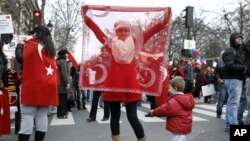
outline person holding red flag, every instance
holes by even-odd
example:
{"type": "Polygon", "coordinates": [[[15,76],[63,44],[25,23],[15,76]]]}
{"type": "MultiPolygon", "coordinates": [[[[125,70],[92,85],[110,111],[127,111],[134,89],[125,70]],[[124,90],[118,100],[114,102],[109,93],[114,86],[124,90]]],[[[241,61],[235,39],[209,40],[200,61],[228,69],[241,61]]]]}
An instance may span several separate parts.
{"type": "Polygon", "coordinates": [[[34,30],[34,37],[22,44],[18,44],[15,52],[17,61],[22,64],[23,68],[22,69],[22,81],[20,94],[21,114],[21,126],[19,132],[18,141],[28,141],[33,131],[34,123],[35,120],[35,141],[43,141],[47,130],[48,124],[48,117],[47,117],[49,106],[58,106],[58,73],[56,61],[55,59],[56,51],[52,42],[49,29],[43,26],[37,26],[34,30]]]}
{"type": "MultiPolygon", "coordinates": [[[[133,25],[127,20],[119,20],[114,23],[115,36],[110,38],[110,43],[108,43],[108,46],[111,51],[112,60],[109,67],[107,76],[105,84],[106,87],[110,88],[110,90],[103,93],[103,100],[109,102],[110,106],[111,117],[110,128],[111,126],[112,140],[115,141],[120,141],[120,126],[119,124],[121,108],[120,107],[122,101],[123,103],[124,101],[128,120],[133,129],[138,141],[146,141],[146,137],[144,133],[144,129],[137,116],[137,102],[142,100],[141,94],[137,91],[138,92],[132,91],[140,89],[140,86],[136,76],[136,60],[135,55],[138,48],[138,40],[135,39],[137,35],[133,36],[132,31],[133,25]],[[125,92],[120,90],[123,89],[131,90],[125,92]],[[111,88],[117,89],[112,91],[111,88]]],[[[171,16],[167,16],[160,20],[153,26],[144,31],[142,35],[143,41],[143,45],[155,34],[160,31],[165,27],[166,23],[171,16]]],[[[86,24],[95,34],[98,40],[103,44],[107,43],[109,38],[98,26],[92,19],[85,14],[84,18],[86,24]]],[[[169,10],[167,14],[171,15],[171,10],[169,10]]],[[[87,11],[87,7],[84,7],[86,11],[87,11]]]]}

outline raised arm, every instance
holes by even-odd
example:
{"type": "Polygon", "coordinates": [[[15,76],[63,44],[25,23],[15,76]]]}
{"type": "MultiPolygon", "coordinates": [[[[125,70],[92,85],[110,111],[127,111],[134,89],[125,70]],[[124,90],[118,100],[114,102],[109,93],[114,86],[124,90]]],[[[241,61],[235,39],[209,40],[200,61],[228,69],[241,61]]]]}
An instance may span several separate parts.
{"type": "Polygon", "coordinates": [[[164,27],[168,25],[166,25],[167,21],[168,21],[170,20],[172,15],[171,13],[171,9],[169,9],[165,12],[168,14],[165,14],[164,18],[154,25],[145,31],[144,31],[143,35],[144,39],[144,43],[143,41],[144,44],[155,34],[163,29],[164,29],[164,27]]]}
{"type": "Polygon", "coordinates": [[[84,17],[86,25],[92,30],[99,41],[103,44],[104,44],[107,38],[107,37],[103,32],[98,26],[91,18],[86,15],[84,17]]]}

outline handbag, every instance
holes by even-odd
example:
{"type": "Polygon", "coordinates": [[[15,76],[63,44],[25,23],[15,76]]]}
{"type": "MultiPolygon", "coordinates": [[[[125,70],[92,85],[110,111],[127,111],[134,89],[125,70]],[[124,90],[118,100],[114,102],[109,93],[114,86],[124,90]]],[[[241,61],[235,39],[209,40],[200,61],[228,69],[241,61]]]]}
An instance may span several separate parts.
{"type": "Polygon", "coordinates": [[[215,94],[215,89],[214,84],[210,84],[202,86],[202,94],[204,97],[207,96],[215,94]]]}

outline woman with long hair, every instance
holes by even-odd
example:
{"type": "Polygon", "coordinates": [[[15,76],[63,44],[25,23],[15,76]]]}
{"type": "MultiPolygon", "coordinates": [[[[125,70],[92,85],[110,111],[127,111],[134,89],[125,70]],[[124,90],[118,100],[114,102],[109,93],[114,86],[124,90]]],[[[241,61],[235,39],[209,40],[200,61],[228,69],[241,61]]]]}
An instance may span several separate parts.
{"type": "Polygon", "coordinates": [[[37,26],[33,32],[33,38],[26,41],[22,44],[18,44],[15,52],[17,61],[22,64],[22,81],[20,93],[21,121],[21,126],[19,132],[18,141],[28,141],[33,131],[34,123],[35,121],[35,141],[43,141],[47,130],[48,124],[48,112],[49,106],[58,106],[58,81],[57,66],[56,62],[55,57],[56,52],[51,38],[49,29],[43,26],[37,26]]]}

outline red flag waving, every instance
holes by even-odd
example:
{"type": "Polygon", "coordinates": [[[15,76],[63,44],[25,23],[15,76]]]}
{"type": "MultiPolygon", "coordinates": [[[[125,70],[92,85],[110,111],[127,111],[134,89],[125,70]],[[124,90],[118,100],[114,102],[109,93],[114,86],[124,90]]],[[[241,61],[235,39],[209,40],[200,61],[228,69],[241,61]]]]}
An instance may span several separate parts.
{"type": "Polygon", "coordinates": [[[68,48],[67,47],[67,52],[69,61],[73,62],[72,63],[72,66],[75,68],[79,67],[78,66],[78,64],[71,52],[70,52],[68,48]]]}
{"type": "Polygon", "coordinates": [[[123,92],[132,94],[143,93],[159,97],[162,92],[162,83],[163,73],[160,68],[162,68],[166,61],[168,48],[172,13],[170,7],[129,7],[113,6],[91,5],[86,5],[82,7],[82,15],[85,26],[83,31],[88,30],[92,30],[84,37],[86,40],[86,44],[83,49],[92,50],[84,54],[85,62],[82,62],[79,81],[80,88],[113,92],[123,92]],[[98,48],[98,44],[101,46],[106,46],[110,51],[104,52],[98,48]],[[123,31],[130,34],[121,37],[123,31]],[[95,11],[100,11],[105,14],[92,14],[97,12],[95,11]],[[104,56],[109,56],[110,59],[102,59],[104,56]],[[144,16],[150,14],[149,13],[156,16],[144,16]],[[92,40],[87,40],[90,36],[92,40]],[[108,20],[110,24],[106,24],[108,20]],[[142,25],[139,23],[145,23],[142,25]],[[88,46],[89,43],[92,46],[88,46]]]}

